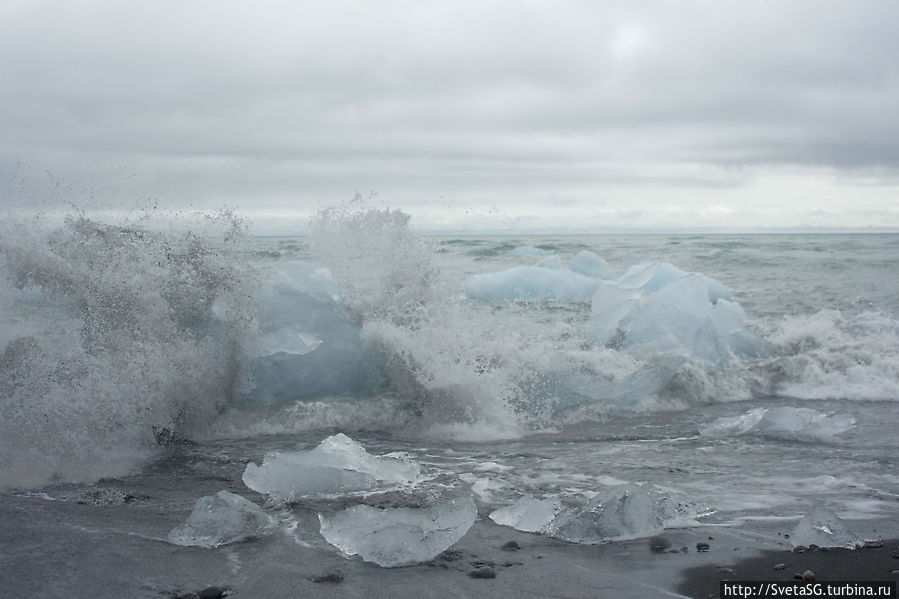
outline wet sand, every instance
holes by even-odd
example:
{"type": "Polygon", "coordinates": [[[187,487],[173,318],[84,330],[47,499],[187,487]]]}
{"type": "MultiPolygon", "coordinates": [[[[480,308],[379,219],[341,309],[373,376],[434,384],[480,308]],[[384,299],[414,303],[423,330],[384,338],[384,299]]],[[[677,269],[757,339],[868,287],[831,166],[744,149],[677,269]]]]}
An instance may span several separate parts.
{"type": "Polygon", "coordinates": [[[714,564],[706,564],[688,569],[684,573],[685,580],[677,587],[678,592],[694,599],[719,598],[720,580],[758,581],[791,581],[807,571],[813,572],[816,581],[897,581],[899,577],[899,540],[890,540],[882,543],[870,543],[860,549],[816,549],[798,552],[783,550],[774,551],[770,550],[762,551],[760,555],[740,560],[729,560],[714,564]]]}
{"type": "MultiPolygon", "coordinates": [[[[315,510],[297,508],[284,513],[281,530],[265,537],[212,549],[175,546],[164,540],[169,530],[183,522],[199,489],[177,502],[160,502],[139,497],[116,504],[95,505],[77,501],[49,500],[38,495],[5,494],[0,502],[0,586],[3,596],[27,598],[182,598],[210,587],[228,588],[231,597],[253,599],[299,597],[395,599],[404,598],[589,598],[718,597],[719,580],[792,580],[794,574],[813,569],[820,580],[896,580],[898,542],[890,541],[878,548],[793,553],[782,539],[782,550],[771,550],[744,531],[710,527],[666,531],[663,550],[646,539],[595,545],[576,545],[495,525],[484,512],[460,541],[432,562],[390,570],[342,554],[320,538],[315,510]]],[[[211,490],[222,483],[212,479],[206,483],[211,490]]]]}

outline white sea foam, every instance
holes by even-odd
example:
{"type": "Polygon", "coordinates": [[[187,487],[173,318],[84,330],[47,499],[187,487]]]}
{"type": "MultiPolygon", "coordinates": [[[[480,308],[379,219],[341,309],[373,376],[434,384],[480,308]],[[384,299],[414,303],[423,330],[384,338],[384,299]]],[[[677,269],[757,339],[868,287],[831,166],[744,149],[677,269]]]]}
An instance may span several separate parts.
{"type": "Polygon", "coordinates": [[[39,228],[7,228],[0,238],[0,286],[4,288],[3,316],[11,315],[0,360],[0,468],[4,485],[31,484],[56,476],[64,480],[88,480],[102,473],[121,473],[136,456],[143,458],[154,441],[168,442],[203,428],[230,400],[242,342],[251,326],[252,314],[248,290],[253,278],[245,263],[234,256],[242,238],[242,224],[231,214],[198,226],[193,233],[148,231],[139,225],[111,226],[75,213],[50,234],[39,228]]]}

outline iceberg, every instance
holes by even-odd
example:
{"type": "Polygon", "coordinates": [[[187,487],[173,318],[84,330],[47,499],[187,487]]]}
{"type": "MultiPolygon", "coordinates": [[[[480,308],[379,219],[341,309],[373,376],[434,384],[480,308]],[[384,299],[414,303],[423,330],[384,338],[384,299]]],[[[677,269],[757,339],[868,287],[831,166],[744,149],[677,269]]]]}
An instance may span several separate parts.
{"type": "Polygon", "coordinates": [[[477,507],[471,497],[453,499],[436,504],[428,508],[376,508],[365,505],[354,506],[329,517],[319,514],[321,536],[348,556],[359,555],[362,559],[384,567],[397,567],[430,561],[458,541],[472,527],[477,515],[477,507]]]}
{"type": "Polygon", "coordinates": [[[524,496],[511,505],[494,511],[489,516],[491,520],[500,525],[504,525],[524,532],[545,533],[556,516],[562,509],[561,501],[554,499],[540,499],[524,496]]]}
{"type": "Polygon", "coordinates": [[[818,508],[806,515],[800,520],[790,536],[790,540],[794,547],[799,546],[808,546],[813,544],[822,547],[840,547],[852,549],[862,546],[865,541],[851,532],[842,519],[835,513],[826,509],[818,508]]]}
{"type": "Polygon", "coordinates": [[[594,252],[583,250],[574,256],[569,263],[569,269],[574,272],[593,278],[607,280],[616,279],[619,275],[609,264],[594,252]]]}
{"type": "Polygon", "coordinates": [[[658,263],[653,265],[632,267],[617,282],[602,281],[592,299],[589,333],[595,343],[618,349],[627,348],[637,352],[679,352],[710,363],[724,363],[735,355],[741,357],[760,357],[764,352],[764,343],[744,326],[746,316],[739,304],[729,300],[730,290],[720,283],[697,273],[686,273],[667,263],[658,263]]]}
{"type": "Polygon", "coordinates": [[[783,406],[771,408],[756,408],[736,417],[720,418],[701,431],[704,436],[715,436],[739,434],[753,434],[775,439],[802,441],[815,441],[822,442],[833,441],[835,437],[852,429],[856,420],[849,414],[837,414],[830,416],[812,409],[783,406]]]}
{"type": "Polygon", "coordinates": [[[371,455],[358,443],[341,432],[322,441],[320,445],[310,451],[300,452],[270,452],[265,455],[262,465],[248,464],[242,478],[248,488],[267,495],[275,501],[290,502],[299,497],[380,490],[412,484],[420,479],[420,467],[410,460],[401,457],[379,456],[371,455]]]}
{"type": "Polygon", "coordinates": [[[262,535],[274,526],[274,520],[257,505],[238,495],[223,490],[213,495],[200,498],[195,504],[191,514],[185,523],[171,531],[168,536],[168,541],[176,545],[214,548],[225,544],[237,542],[262,535]]]}
{"type": "Polygon", "coordinates": [[[497,272],[477,274],[469,278],[464,285],[465,293],[469,298],[488,301],[521,299],[528,300],[547,301],[551,300],[577,302],[588,302],[596,292],[599,284],[597,280],[565,269],[549,268],[538,266],[520,266],[497,272]]]}

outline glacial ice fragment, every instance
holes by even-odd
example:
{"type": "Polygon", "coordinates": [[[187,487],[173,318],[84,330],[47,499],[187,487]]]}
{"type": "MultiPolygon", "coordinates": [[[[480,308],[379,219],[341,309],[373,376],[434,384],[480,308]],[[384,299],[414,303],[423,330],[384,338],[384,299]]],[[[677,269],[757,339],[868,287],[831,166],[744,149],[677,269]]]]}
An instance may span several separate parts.
{"type": "Polygon", "coordinates": [[[835,437],[853,428],[856,420],[848,414],[837,414],[829,416],[813,409],[781,406],[772,408],[757,408],[735,417],[719,418],[702,431],[703,436],[714,436],[738,434],[760,435],[768,438],[794,441],[827,442],[834,441],[835,437]]]}
{"type": "Polygon", "coordinates": [[[550,525],[548,531],[550,536],[577,543],[599,543],[610,540],[638,538],[655,534],[667,527],[691,525],[695,524],[694,518],[710,511],[707,507],[696,503],[678,492],[667,490],[651,485],[641,485],[631,483],[614,487],[598,495],[580,507],[566,510],[559,514],[550,525]]]}
{"type": "Polygon", "coordinates": [[[610,488],[579,506],[563,508],[558,500],[523,497],[511,505],[493,512],[490,516],[497,524],[506,525],[525,532],[536,532],[575,543],[595,544],[610,540],[631,539],[655,534],[667,527],[696,525],[695,518],[710,512],[709,508],[692,500],[680,493],[650,485],[629,483],[610,488]]]}
{"type": "Polygon", "coordinates": [[[598,286],[598,280],[564,269],[535,266],[518,266],[503,271],[473,275],[465,283],[465,291],[469,298],[488,301],[497,300],[527,299],[542,301],[552,300],[578,302],[588,302],[596,291],[598,286]]]}
{"type": "Polygon", "coordinates": [[[708,300],[714,303],[721,299],[732,299],[732,292],[728,287],[716,280],[699,273],[688,273],[667,262],[650,262],[632,266],[615,282],[621,289],[639,289],[650,292],[657,291],[669,284],[689,276],[696,277],[704,283],[708,293],[708,300]]]}
{"type": "Polygon", "coordinates": [[[569,263],[569,269],[574,272],[593,278],[607,280],[617,279],[619,275],[609,264],[594,252],[583,250],[574,256],[569,263]]]}
{"type": "Polygon", "coordinates": [[[358,555],[366,561],[373,562],[383,567],[397,567],[429,561],[454,544],[467,532],[474,522],[477,515],[477,508],[471,497],[450,499],[427,508],[391,508],[381,509],[363,505],[354,506],[329,517],[319,514],[320,531],[325,540],[348,555],[358,555]]]}
{"type": "Polygon", "coordinates": [[[540,499],[524,496],[511,505],[496,510],[488,516],[498,524],[508,526],[524,532],[544,533],[548,531],[550,525],[562,508],[561,501],[554,499],[540,499]]]}
{"type": "Polygon", "coordinates": [[[169,532],[168,538],[169,542],[177,545],[213,548],[222,545],[241,541],[264,534],[274,525],[274,520],[258,506],[244,498],[224,490],[213,495],[202,497],[197,500],[191,514],[185,523],[169,532]]]}
{"type": "Polygon", "coordinates": [[[616,348],[629,348],[633,351],[652,352],[680,352],[711,363],[726,362],[731,356],[756,357],[763,353],[763,342],[744,326],[745,314],[739,304],[729,301],[730,293],[726,287],[716,281],[695,273],[685,273],[665,262],[633,272],[634,266],[617,282],[602,281],[593,297],[589,330],[593,342],[616,348]]]}
{"type": "Polygon", "coordinates": [[[320,445],[310,451],[300,452],[272,452],[265,455],[261,466],[249,463],[243,475],[243,482],[251,489],[268,495],[276,501],[289,501],[302,496],[357,492],[406,485],[415,482],[420,477],[420,468],[416,463],[404,458],[371,455],[358,443],[341,432],[322,441],[320,445]]]}
{"type": "Polygon", "coordinates": [[[257,293],[259,337],[247,344],[242,361],[242,377],[237,400],[244,404],[269,404],[293,401],[305,396],[327,394],[357,395],[370,393],[383,383],[380,359],[374,349],[366,346],[360,339],[360,328],[348,320],[341,310],[339,294],[326,270],[311,263],[295,261],[281,264],[257,293]]]}
{"type": "Polygon", "coordinates": [[[841,518],[835,513],[823,508],[818,508],[806,515],[800,520],[790,536],[790,540],[794,546],[807,546],[814,544],[820,547],[842,547],[851,549],[864,544],[863,539],[852,533],[841,518]]]}

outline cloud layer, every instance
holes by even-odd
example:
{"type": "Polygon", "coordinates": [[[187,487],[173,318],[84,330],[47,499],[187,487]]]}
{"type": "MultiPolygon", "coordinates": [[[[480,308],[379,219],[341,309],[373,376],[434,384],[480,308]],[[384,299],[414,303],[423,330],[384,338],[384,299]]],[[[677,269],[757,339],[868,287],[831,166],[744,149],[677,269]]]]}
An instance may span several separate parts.
{"type": "Polygon", "coordinates": [[[317,208],[372,189],[387,203],[404,207],[427,227],[554,228],[744,226],[899,226],[899,35],[899,5],[891,0],[756,2],[267,2],[5,2],[0,9],[0,162],[4,172],[0,192],[7,203],[62,200],[34,180],[52,176],[77,203],[90,196],[111,202],[150,196],[170,205],[235,205],[261,223],[302,218],[317,208]]]}

